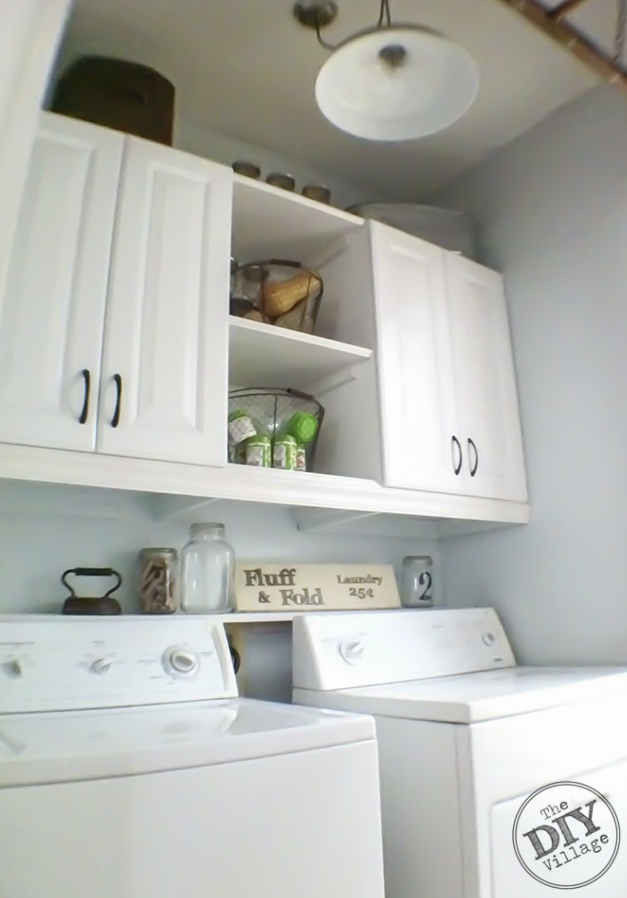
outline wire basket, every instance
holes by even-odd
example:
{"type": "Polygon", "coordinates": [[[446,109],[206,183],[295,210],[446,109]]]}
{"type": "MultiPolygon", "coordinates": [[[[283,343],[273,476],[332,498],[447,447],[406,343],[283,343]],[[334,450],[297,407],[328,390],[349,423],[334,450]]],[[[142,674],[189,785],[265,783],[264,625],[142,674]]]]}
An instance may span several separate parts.
{"type": "Polygon", "coordinates": [[[293,389],[276,389],[249,388],[232,390],[229,395],[229,418],[228,423],[229,447],[229,459],[231,463],[299,471],[311,470],[314,462],[315,448],[324,416],[324,408],[313,396],[293,389]]]}

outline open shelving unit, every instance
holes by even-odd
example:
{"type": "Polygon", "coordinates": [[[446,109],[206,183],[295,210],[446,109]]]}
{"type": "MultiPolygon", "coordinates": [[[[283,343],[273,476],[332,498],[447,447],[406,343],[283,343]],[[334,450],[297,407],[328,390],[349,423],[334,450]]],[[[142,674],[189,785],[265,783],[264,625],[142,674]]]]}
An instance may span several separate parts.
{"type": "Polygon", "coordinates": [[[239,261],[250,261],[268,258],[282,258],[303,259],[322,250],[330,243],[363,227],[365,221],[358,216],[271,185],[236,174],[233,187],[233,217],[234,225],[232,253],[239,261]]]}

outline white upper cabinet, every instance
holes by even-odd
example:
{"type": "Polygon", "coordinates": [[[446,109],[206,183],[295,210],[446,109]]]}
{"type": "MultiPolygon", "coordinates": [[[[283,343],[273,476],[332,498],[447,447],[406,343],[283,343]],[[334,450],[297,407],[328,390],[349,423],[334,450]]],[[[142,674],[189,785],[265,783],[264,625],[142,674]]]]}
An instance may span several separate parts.
{"type": "Polygon", "coordinates": [[[115,206],[124,138],[121,134],[56,115],[44,114],[34,147],[5,288],[0,294],[0,441],[58,448],[95,450],[97,405],[103,327],[115,206]]]}
{"type": "Polygon", "coordinates": [[[117,213],[105,330],[97,449],[110,454],[212,465],[225,465],[228,376],[228,312],[232,182],[230,169],[138,138],[128,138],[117,213]]]}
{"type": "Polygon", "coordinates": [[[459,437],[463,448],[464,491],[469,495],[524,502],[528,500],[517,394],[506,304],[502,276],[460,256],[446,253],[446,275],[456,387],[458,400],[459,437]]]}
{"type": "Polygon", "coordinates": [[[0,283],[0,293],[4,292],[4,287],[11,259],[12,243],[28,172],[28,168],[39,120],[40,109],[49,74],[71,5],[71,0],[0,0],[0,283]]]}
{"type": "Polygon", "coordinates": [[[438,247],[379,223],[371,223],[372,255],[377,333],[377,348],[383,458],[383,479],[386,486],[453,493],[461,491],[461,444],[457,435],[455,387],[447,306],[443,251],[438,247]]]}
{"type": "Polygon", "coordinates": [[[378,223],[371,223],[374,287],[378,337],[378,359],[384,484],[388,486],[522,502],[528,500],[514,371],[502,276],[480,265],[378,223]]]}

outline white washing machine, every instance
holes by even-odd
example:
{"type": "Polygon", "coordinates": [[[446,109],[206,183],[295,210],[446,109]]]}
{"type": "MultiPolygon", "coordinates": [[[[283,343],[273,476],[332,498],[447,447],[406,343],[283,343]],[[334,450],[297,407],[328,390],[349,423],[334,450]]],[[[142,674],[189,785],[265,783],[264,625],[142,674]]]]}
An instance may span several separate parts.
{"type": "Polygon", "coordinates": [[[297,703],[373,714],[376,718],[380,760],[386,884],[387,898],[550,898],[559,889],[578,889],[585,898],[624,898],[627,893],[627,844],[620,846],[620,826],[627,832],[627,669],[518,667],[501,624],[493,609],[310,614],[295,620],[293,653],[294,699],[297,703]]]}
{"type": "Polygon", "coordinates": [[[223,627],[206,617],[32,618],[0,617],[0,897],[5,898],[156,898],[384,898],[377,751],[372,718],[239,699],[223,627]]]}

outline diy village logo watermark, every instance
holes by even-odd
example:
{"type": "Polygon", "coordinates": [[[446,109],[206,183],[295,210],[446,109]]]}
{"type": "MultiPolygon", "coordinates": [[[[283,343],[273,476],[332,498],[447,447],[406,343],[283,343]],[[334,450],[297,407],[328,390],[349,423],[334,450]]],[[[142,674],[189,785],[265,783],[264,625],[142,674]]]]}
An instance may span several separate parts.
{"type": "Polygon", "coordinates": [[[513,825],[513,844],[518,859],[526,871],[540,883],[557,889],[574,889],[590,885],[606,873],[616,858],[620,843],[620,827],[616,813],[607,798],[594,789],[576,782],[559,782],[540,788],[527,798],[518,811],[513,825]]]}

